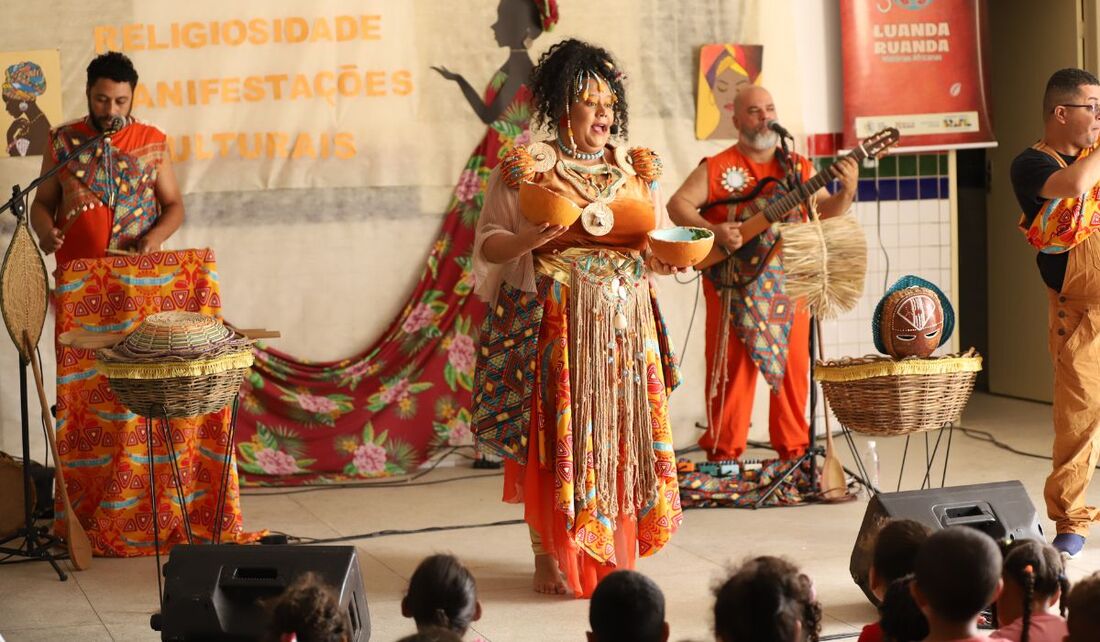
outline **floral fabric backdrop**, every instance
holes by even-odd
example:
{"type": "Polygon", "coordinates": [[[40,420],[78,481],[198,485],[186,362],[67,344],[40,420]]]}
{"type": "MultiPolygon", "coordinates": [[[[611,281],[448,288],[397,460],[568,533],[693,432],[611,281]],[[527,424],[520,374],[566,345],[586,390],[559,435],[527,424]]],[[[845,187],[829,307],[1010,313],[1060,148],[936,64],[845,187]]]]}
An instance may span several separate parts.
{"type": "MultiPolygon", "coordinates": [[[[499,119],[492,124],[463,169],[422,275],[407,304],[378,341],[362,353],[337,362],[313,363],[261,345],[256,350],[257,360],[243,388],[236,440],[241,483],[279,485],[334,482],[401,474],[411,471],[440,447],[473,445],[470,408],[477,333],[485,313],[484,304],[473,295],[471,252],[475,225],[480,212],[489,174],[512,145],[529,143],[530,93],[524,85],[499,119]]],[[[505,82],[505,74],[498,72],[490,83],[484,102],[489,104],[505,82]]]]}

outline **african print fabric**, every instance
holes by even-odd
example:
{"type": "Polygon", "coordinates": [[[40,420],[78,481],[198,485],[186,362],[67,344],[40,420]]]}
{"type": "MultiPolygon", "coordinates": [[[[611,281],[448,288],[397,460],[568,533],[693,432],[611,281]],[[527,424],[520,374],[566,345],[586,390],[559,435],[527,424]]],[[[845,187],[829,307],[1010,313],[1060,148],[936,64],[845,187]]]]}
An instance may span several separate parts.
{"type": "MultiPolygon", "coordinates": [[[[73,509],[87,532],[95,555],[124,557],[154,554],[154,518],[149,490],[149,451],[145,420],[127,409],[113,393],[107,379],[96,371],[95,351],[63,346],[57,342],[57,416],[58,448],[73,509]]],[[[221,304],[214,252],[205,249],[154,253],[149,255],[73,260],[59,267],[55,295],[57,335],[76,328],[96,332],[129,332],[151,313],[180,310],[218,316],[221,304]]],[[[159,421],[153,428],[157,522],[162,548],[186,541],[184,518],[177,490],[181,488],[196,543],[209,542],[214,529],[220,483],[229,447],[230,409],[201,417],[169,420],[171,445],[181,473],[177,484],[159,421]]],[[[235,463],[230,460],[229,481],[222,511],[222,542],[242,542],[253,538],[243,532],[235,463]]],[[[57,501],[55,531],[64,535],[63,505],[57,501]]]]}

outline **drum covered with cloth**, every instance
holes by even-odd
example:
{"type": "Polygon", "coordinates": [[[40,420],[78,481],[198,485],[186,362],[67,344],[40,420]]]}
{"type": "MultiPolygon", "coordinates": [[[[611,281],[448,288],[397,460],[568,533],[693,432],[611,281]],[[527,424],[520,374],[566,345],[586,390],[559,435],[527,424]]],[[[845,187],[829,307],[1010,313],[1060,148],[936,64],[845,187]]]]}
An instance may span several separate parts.
{"type": "MultiPolygon", "coordinates": [[[[187,540],[177,486],[186,499],[189,520],[196,542],[210,541],[217,521],[224,540],[242,543],[255,540],[260,534],[244,532],[235,462],[232,458],[230,408],[195,417],[169,419],[170,433],[167,443],[162,428],[151,431],[155,464],[157,530],[153,526],[154,507],[150,503],[148,421],[123,403],[100,367],[96,348],[68,344],[61,338],[68,333],[103,335],[104,341],[96,347],[120,344],[112,335],[134,334],[141,322],[158,313],[185,311],[218,318],[221,308],[220,281],[214,251],[203,248],[69,261],[58,266],[53,296],[56,315],[57,363],[57,423],[60,458],[66,465],[66,481],[75,512],[88,531],[94,554],[102,556],[141,556],[154,554],[154,529],[158,531],[162,547],[187,540]],[[181,474],[178,483],[169,464],[169,448],[174,450],[181,474]],[[224,502],[220,507],[218,498],[227,461],[229,474],[224,502]]],[[[56,520],[55,531],[64,537],[64,521],[56,520]]]]}

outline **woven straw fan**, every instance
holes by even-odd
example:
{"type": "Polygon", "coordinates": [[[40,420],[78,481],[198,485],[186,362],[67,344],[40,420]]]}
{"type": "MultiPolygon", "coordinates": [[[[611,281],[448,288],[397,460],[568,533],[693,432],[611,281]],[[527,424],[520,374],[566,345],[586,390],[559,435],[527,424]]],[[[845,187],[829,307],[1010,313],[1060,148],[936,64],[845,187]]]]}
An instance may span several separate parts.
{"type": "Polygon", "coordinates": [[[64,479],[63,467],[57,446],[51,414],[49,409],[36,350],[44,326],[48,297],[48,276],[45,265],[31,236],[25,219],[21,219],[17,225],[0,271],[0,303],[5,325],[24,362],[31,362],[49,444],[55,463],[56,485],[64,507],[67,534],[65,539],[70,561],[77,570],[87,569],[91,563],[91,546],[86,533],[72,509],[64,479]]]}
{"type": "Polygon", "coordinates": [[[785,291],[795,300],[804,299],[812,315],[819,319],[833,319],[855,307],[862,296],[867,268],[867,242],[863,228],[855,217],[848,213],[822,220],[817,213],[816,198],[810,198],[811,221],[804,223],[788,223],[776,225],[783,242],[782,262],[786,280],[785,291]]]}
{"type": "MultiPolygon", "coordinates": [[[[786,292],[795,300],[803,300],[814,317],[817,330],[819,357],[824,360],[820,318],[833,318],[855,307],[862,295],[867,267],[867,244],[863,229],[853,215],[847,214],[823,220],[819,216],[816,196],[809,200],[811,219],[808,223],[782,224],[778,226],[783,243],[783,266],[786,277],[786,292]]],[[[835,451],[827,398],[823,396],[826,430],[826,454],[822,474],[822,497],[827,500],[842,500],[848,496],[845,473],[835,451]]]]}

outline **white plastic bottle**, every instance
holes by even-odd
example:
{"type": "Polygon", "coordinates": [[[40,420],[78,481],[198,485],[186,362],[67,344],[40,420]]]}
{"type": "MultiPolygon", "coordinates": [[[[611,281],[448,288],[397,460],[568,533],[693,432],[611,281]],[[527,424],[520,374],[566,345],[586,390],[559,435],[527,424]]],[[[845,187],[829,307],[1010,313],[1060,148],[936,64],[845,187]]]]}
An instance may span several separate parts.
{"type": "Polygon", "coordinates": [[[866,445],[866,450],[864,454],[863,461],[868,477],[868,481],[876,493],[879,488],[880,472],[880,461],[875,440],[869,440],[866,445]]]}

